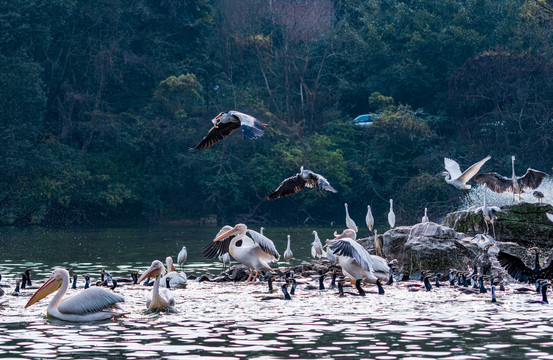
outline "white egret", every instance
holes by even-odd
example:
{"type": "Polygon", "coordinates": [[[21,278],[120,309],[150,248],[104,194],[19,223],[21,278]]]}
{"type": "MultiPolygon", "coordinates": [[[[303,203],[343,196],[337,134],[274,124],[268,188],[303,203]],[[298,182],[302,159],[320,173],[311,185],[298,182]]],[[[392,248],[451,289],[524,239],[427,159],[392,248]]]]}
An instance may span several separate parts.
{"type": "Polygon", "coordinates": [[[177,263],[182,267],[186,261],[187,259],[187,250],[186,246],[183,246],[177,257],[177,263]]]}
{"type": "Polygon", "coordinates": [[[314,236],[314,240],[311,245],[312,245],[311,250],[311,254],[313,258],[320,258],[322,257],[324,253],[322,244],[317,232],[315,230],[312,232],[314,236]]]}
{"type": "Polygon", "coordinates": [[[283,255],[284,259],[287,261],[288,261],[293,258],[293,254],[290,248],[290,235],[287,235],[287,247],[283,255]]]}
{"type": "Polygon", "coordinates": [[[422,217],[422,221],[420,222],[425,223],[429,222],[429,219],[427,215],[427,209],[425,206],[424,212],[424,216],[422,217]]]}
{"type": "Polygon", "coordinates": [[[389,200],[390,204],[390,209],[388,215],[388,222],[391,228],[394,228],[395,224],[396,218],[395,214],[393,210],[393,200],[391,199],[389,200]]]}
{"type": "Polygon", "coordinates": [[[374,218],[371,210],[371,206],[369,205],[367,205],[367,212],[365,220],[366,220],[366,224],[369,230],[372,231],[373,231],[374,223],[374,218]]]}

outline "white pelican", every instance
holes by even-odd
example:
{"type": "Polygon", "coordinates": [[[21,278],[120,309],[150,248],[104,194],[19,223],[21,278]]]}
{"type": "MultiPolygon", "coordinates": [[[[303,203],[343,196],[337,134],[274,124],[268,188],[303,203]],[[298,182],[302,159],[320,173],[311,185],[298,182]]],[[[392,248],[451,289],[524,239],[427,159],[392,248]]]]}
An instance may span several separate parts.
{"type": "Polygon", "coordinates": [[[49,303],[47,310],[48,315],[62,320],[75,322],[103,320],[124,315],[124,313],[114,311],[118,302],[123,302],[124,298],[112,292],[109,292],[99,287],[95,287],[84,290],[76,295],[63,301],[61,301],[69,286],[69,271],[59,268],[54,270],[50,278],[38,289],[24,307],[27,308],[45,297],[59,289],[59,290],[49,303]]]}
{"type": "Polygon", "coordinates": [[[394,228],[395,224],[396,218],[395,214],[393,210],[393,200],[391,199],[389,200],[390,204],[390,209],[388,215],[388,222],[391,228],[394,228]]]}
{"type": "Polygon", "coordinates": [[[524,192],[524,189],[529,188],[534,189],[538,187],[547,174],[543,172],[529,168],[528,169],[524,176],[518,177],[515,174],[515,170],[514,166],[515,156],[512,156],[512,177],[510,178],[500,175],[494,172],[490,173],[479,174],[474,177],[475,181],[481,184],[485,184],[493,191],[497,193],[511,192],[515,195],[519,195],[524,192]]]}
{"type": "Polygon", "coordinates": [[[446,171],[442,173],[445,177],[445,181],[450,184],[461,190],[465,189],[469,189],[472,187],[466,183],[477,174],[480,169],[492,156],[487,156],[487,157],[471,166],[466,170],[462,174],[459,165],[456,161],[448,158],[444,158],[444,163],[446,171]]]}
{"type": "Polygon", "coordinates": [[[253,275],[255,271],[254,282],[257,278],[258,274],[260,270],[271,271],[268,262],[278,261],[280,255],[276,249],[273,242],[262,234],[247,228],[246,224],[238,224],[233,227],[226,225],[219,232],[211,244],[204,248],[203,253],[209,260],[228,251],[234,259],[250,268],[251,272],[247,280],[248,282],[252,280],[253,275]]]}
{"type": "Polygon", "coordinates": [[[157,260],[154,260],[151,265],[141,276],[138,280],[138,284],[145,278],[155,278],[154,284],[152,289],[146,301],[146,306],[148,310],[166,309],[171,310],[175,304],[175,300],[169,289],[165,288],[160,288],[160,282],[161,276],[165,269],[161,261],[157,260]]]}
{"type": "Polygon", "coordinates": [[[186,262],[187,258],[187,250],[186,246],[183,246],[177,257],[177,263],[182,267],[185,262],[186,262]]]}
{"type": "Polygon", "coordinates": [[[356,232],[358,232],[358,228],[356,224],[353,219],[349,216],[348,208],[348,204],[346,203],[344,203],[346,216],[346,227],[356,232]]]}
{"type": "Polygon", "coordinates": [[[264,133],[264,128],[268,125],[263,123],[251,116],[234,110],[227,112],[222,112],[211,120],[213,124],[213,126],[208,133],[194,149],[195,150],[203,149],[213,145],[226,137],[236,130],[241,127],[244,138],[251,140],[258,140],[264,133]]]}
{"type": "Polygon", "coordinates": [[[162,273],[163,277],[162,277],[160,282],[163,286],[167,283],[167,279],[170,279],[168,284],[172,288],[186,288],[187,284],[187,275],[183,272],[177,272],[173,264],[172,257],[168,256],[166,259],[167,269],[168,272],[165,274],[162,273]]]}
{"type": "Polygon", "coordinates": [[[372,231],[373,231],[374,223],[374,218],[371,209],[370,205],[367,205],[367,212],[365,220],[366,220],[366,224],[369,230],[372,231]]]}
{"type": "Polygon", "coordinates": [[[305,187],[317,189],[317,197],[323,197],[318,190],[321,189],[334,193],[338,193],[329,183],[326,178],[319,174],[315,173],[310,170],[305,170],[302,165],[299,173],[284,180],[281,183],[275,191],[266,196],[266,200],[272,200],[295,194],[302,190],[305,187]]]}
{"type": "Polygon", "coordinates": [[[314,240],[311,245],[312,245],[311,250],[311,254],[313,258],[321,258],[323,255],[323,247],[320,239],[317,232],[315,230],[312,232],[314,236],[314,240]]]}
{"type": "Polygon", "coordinates": [[[283,255],[284,259],[287,261],[289,261],[293,256],[293,254],[290,248],[290,235],[287,235],[287,247],[283,255]]]}
{"type": "Polygon", "coordinates": [[[346,229],[344,232],[333,240],[327,240],[327,244],[333,251],[335,255],[338,255],[338,259],[344,273],[347,276],[352,280],[362,279],[375,284],[378,279],[387,280],[389,275],[389,268],[385,260],[378,256],[370,255],[365,248],[355,241],[356,233],[350,229],[346,229]]]}
{"type": "Polygon", "coordinates": [[[425,206],[424,212],[424,216],[422,217],[422,221],[420,222],[425,223],[429,222],[429,219],[427,215],[427,209],[425,206]]]}

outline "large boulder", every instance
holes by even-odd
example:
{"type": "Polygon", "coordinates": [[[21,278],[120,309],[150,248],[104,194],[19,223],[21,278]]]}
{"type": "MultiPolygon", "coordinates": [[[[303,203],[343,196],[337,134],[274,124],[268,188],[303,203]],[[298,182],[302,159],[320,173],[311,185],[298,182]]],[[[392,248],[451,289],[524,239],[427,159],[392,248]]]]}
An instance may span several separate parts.
{"type": "MultiPolygon", "coordinates": [[[[514,242],[526,247],[531,247],[533,246],[549,248],[553,247],[553,223],[547,218],[546,213],[553,213],[553,206],[549,204],[544,204],[523,202],[518,204],[502,206],[499,211],[494,212],[495,217],[493,226],[489,226],[490,235],[495,233],[495,239],[504,242],[514,242]]],[[[474,206],[466,210],[454,212],[447,215],[444,221],[444,225],[453,229],[471,236],[485,231],[486,227],[482,214],[481,207],[474,206]]]]}

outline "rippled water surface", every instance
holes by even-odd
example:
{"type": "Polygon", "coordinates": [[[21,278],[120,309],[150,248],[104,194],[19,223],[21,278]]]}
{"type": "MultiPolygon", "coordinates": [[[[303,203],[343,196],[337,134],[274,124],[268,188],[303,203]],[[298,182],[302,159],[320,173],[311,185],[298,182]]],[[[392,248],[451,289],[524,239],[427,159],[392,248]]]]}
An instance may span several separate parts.
{"type": "MultiPolygon", "coordinates": [[[[25,310],[24,306],[35,290],[23,290],[20,297],[10,297],[8,288],[0,301],[0,358],[126,358],[133,359],[162,358],[175,359],[201,357],[222,359],[253,358],[258,359],[281,358],[370,358],[383,359],[408,358],[444,359],[516,358],[543,359],[553,358],[553,312],[549,305],[531,304],[526,301],[537,299],[535,294],[522,295],[513,293],[512,289],[498,293],[500,305],[491,304],[489,295],[466,295],[445,286],[430,292],[411,292],[403,285],[386,286],[386,295],[377,295],[371,286],[366,286],[368,293],[365,298],[348,294],[343,298],[338,297],[335,290],[307,290],[300,284],[292,301],[283,301],[279,292],[268,295],[266,284],[191,282],[186,289],[172,290],[176,301],[175,313],[149,313],[145,311],[145,299],[151,288],[140,286],[123,286],[114,290],[126,298],[122,306],[129,314],[117,320],[79,324],[65,322],[45,317],[50,296],[25,310]],[[271,300],[260,300],[267,296],[275,297],[271,300]]],[[[159,227],[138,229],[86,229],[67,231],[4,229],[0,230],[2,284],[13,285],[18,272],[30,267],[34,269],[33,286],[41,286],[54,268],[71,266],[77,274],[90,274],[94,279],[101,268],[105,268],[115,276],[127,276],[132,268],[143,272],[155,257],[162,260],[168,255],[175,257],[183,244],[189,248],[189,260],[184,269],[189,274],[215,273],[222,268],[219,262],[207,262],[201,256],[201,247],[212,239],[218,228],[168,228],[159,227]]],[[[308,261],[312,229],[267,229],[266,234],[273,238],[282,254],[287,234],[292,234],[292,249],[296,257],[294,264],[308,261]]],[[[319,231],[323,240],[333,231],[328,229],[319,231]]],[[[81,290],[68,290],[70,296],[81,290]]]]}

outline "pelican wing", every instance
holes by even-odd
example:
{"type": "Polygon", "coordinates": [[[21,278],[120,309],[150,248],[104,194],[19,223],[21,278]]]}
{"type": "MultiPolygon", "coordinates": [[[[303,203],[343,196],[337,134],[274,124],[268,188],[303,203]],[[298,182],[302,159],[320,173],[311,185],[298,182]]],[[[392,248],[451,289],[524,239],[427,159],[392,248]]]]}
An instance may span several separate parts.
{"type": "Polygon", "coordinates": [[[463,182],[464,183],[466,183],[477,174],[480,169],[480,168],[492,157],[488,155],[487,157],[469,167],[469,168],[465,170],[459,178],[459,180],[463,182]]]}
{"type": "Polygon", "coordinates": [[[450,175],[451,179],[456,179],[460,177],[462,175],[459,164],[455,161],[449,158],[445,157],[444,158],[444,166],[446,170],[450,175]]]}
{"type": "Polygon", "coordinates": [[[255,243],[260,246],[261,249],[266,253],[272,256],[278,261],[280,257],[280,255],[277,250],[273,242],[273,241],[261,234],[253,230],[249,229],[247,231],[255,243]]]}
{"type": "Polygon", "coordinates": [[[497,258],[501,266],[504,267],[510,276],[519,281],[524,282],[529,281],[532,274],[532,270],[526,266],[522,260],[517,257],[507,253],[500,251],[497,258]]]}
{"type": "Polygon", "coordinates": [[[64,301],[58,306],[58,310],[62,313],[69,314],[82,315],[99,312],[119,302],[124,302],[124,298],[116,294],[103,289],[94,287],[87,289],[76,295],[64,301]]]}
{"type": "MultiPolygon", "coordinates": [[[[203,248],[202,254],[208,259],[213,259],[224,254],[229,251],[230,244],[232,240],[235,236],[229,236],[223,240],[215,242],[211,242],[203,248]]],[[[225,233],[235,228],[229,225],[224,225],[220,230],[215,237],[216,238],[225,233]]]]}
{"type": "Polygon", "coordinates": [[[521,189],[528,188],[534,189],[538,187],[547,175],[546,173],[536,170],[530,168],[526,170],[528,171],[523,176],[519,178],[521,186],[521,189]]]}
{"type": "Polygon", "coordinates": [[[221,123],[216,127],[215,126],[210,129],[208,133],[194,149],[194,150],[198,150],[203,149],[209,147],[223,139],[239,128],[240,128],[240,124],[236,122],[227,122],[221,123]]]}
{"type": "Polygon", "coordinates": [[[354,259],[362,268],[369,271],[373,271],[371,260],[367,258],[368,254],[364,248],[353,240],[348,238],[343,239],[333,240],[328,240],[326,242],[333,251],[335,255],[342,256],[350,257],[354,259]]]}
{"type": "Polygon", "coordinates": [[[553,214],[549,213],[546,213],[547,218],[552,222],[553,222],[553,214]]]}
{"type": "Polygon", "coordinates": [[[230,111],[229,114],[233,116],[241,125],[243,135],[246,139],[253,140],[259,139],[260,137],[264,135],[264,126],[259,120],[252,116],[236,111],[230,111]]]}
{"type": "Polygon", "coordinates": [[[306,186],[306,182],[299,174],[290,177],[282,181],[278,188],[273,192],[266,196],[266,200],[272,200],[276,199],[295,194],[302,190],[306,186]]]}
{"type": "Polygon", "coordinates": [[[308,176],[313,180],[315,185],[311,185],[310,181],[307,184],[308,187],[318,187],[330,192],[334,193],[338,193],[337,192],[330,184],[325,177],[319,174],[312,172],[310,172],[308,176]]]}
{"type": "Polygon", "coordinates": [[[513,190],[512,180],[511,179],[494,172],[492,173],[488,173],[478,174],[473,177],[474,181],[475,181],[481,184],[486,184],[489,189],[497,193],[502,193],[508,191],[512,192],[513,190]]]}

